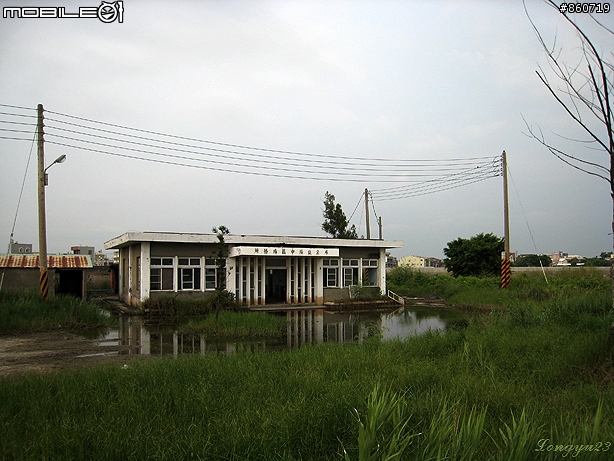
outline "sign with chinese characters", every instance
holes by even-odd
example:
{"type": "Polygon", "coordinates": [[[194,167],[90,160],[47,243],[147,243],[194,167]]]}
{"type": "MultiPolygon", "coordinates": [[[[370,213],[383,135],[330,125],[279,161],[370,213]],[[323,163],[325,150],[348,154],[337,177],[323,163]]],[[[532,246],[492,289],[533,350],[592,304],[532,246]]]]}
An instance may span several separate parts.
{"type": "Polygon", "coordinates": [[[339,248],[315,248],[293,247],[273,247],[251,246],[237,246],[230,248],[229,257],[246,256],[292,257],[339,257],[339,248]]]}

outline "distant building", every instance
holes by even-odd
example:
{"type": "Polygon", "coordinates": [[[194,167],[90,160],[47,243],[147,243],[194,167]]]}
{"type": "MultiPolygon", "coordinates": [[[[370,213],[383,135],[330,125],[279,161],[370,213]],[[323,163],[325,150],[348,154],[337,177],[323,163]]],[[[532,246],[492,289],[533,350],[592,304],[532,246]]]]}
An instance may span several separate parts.
{"type": "Polygon", "coordinates": [[[555,266],[559,265],[559,261],[564,260],[567,258],[568,254],[561,251],[557,251],[559,252],[554,252],[551,256],[552,261],[552,265],[555,266]]]}
{"type": "Polygon", "coordinates": [[[387,252],[386,255],[386,268],[394,268],[398,266],[398,259],[390,254],[390,252],[387,252]]]}
{"type": "Polygon", "coordinates": [[[25,244],[17,242],[11,242],[9,248],[9,253],[12,254],[32,254],[32,244],[25,244]]]}
{"type": "MultiPolygon", "coordinates": [[[[93,262],[94,266],[109,266],[113,264],[114,263],[113,259],[110,259],[106,253],[105,255],[102,251],[98,251],[95,255],[93,262]]],[[[115,257],[115,251],[112,256],[115,257]]]]}
{"type": "Polygon", "coordinates": [[[572,255],[560,251],[552,254],[552,266],[573,266],[572,261],[575,260],[574,264],[580,266],[584,265],[585,256],[577,255],[572,255]]]}
{"type": "Polygon", "coordinates": [[[425,258],[425,267],[444,267],[444,263],[443,260],[437,258],[429,257],[430,258],[425,258]]]}
{"type": "MultiPolygon", "coordinates": [[[[86,290],[85,283],[86,279],[85,272],[93,267],[90,256],[64,255],[48,255],[47,260],[49,279],[55,281],[49,284],[49,292],[52,295],[64,294],[86,299],[86,290]]],[[[38,290],[40,283],[40,262],[39,255],[0,255],[0,271],[3,275],[2,280],[2,290],[11,291],[18,291],[28,289],[38,290]]]]}
{"type": "Polygon", "coordinates": [[[420,267],[426,267],[425,264],[425,258],[421,256],[409,255],[411,256],[407,256],[400,258],[399,262],[399,266],[420,267]]]}
{"type": "Polygon", "coordinates": [[[72,254],[79,255],[86,255],[90,256],[93,261],[95,257],[95,249],[94,247],[86,246],[74,246],[72,247],[71,248],[72,254]]]}

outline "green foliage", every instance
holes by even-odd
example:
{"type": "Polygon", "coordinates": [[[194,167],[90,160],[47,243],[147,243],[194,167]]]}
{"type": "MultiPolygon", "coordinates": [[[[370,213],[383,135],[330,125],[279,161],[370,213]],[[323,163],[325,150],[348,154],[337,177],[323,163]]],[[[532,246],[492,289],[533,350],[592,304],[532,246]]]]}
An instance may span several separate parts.
{"type": "Polygon", "coordinates": [[[385,299],[380,290],[379,287],[366,286],[361,284],[351,286],[351,296],[352,300],[359,301],[373,301],[378,300],[385,299]]]}
{"type": "Polygon", "coordinates": [[[0,334],[10,334],[63,329],[71,329],[94,328],[114,325],[116,320],[102,312],[95,304],[69,296],[52,296],[47,302],[43,301],[38,292],[34,291],[10,292],[0,291],[0,334]]]}
{"type": "Polygon", "coordinates": [[[216,255],[215,255],[217,275],[217,283],[216,290],[220,291],[225,289],[226,283],[225,284],[226,274],[226,268],[227,248],[225,244],[225,236],[231,232],[226,226],[222,225],[221,226],[212,228],[212,230],[216,235],[218,241],[216,244],[216,255]]]}
{"type": "MultiPolygon", "coordinates": [[[[409,433],[408,426],[410,415],[406,415],[407,405],[403,397],[399,397],[389,389],[382,389],[378,382],[369,396],[364,417],[355,409],[355,417],[358,424],[358,461],[378,461],[382,460],[393,461],[400,460],[407,447],[417,435],[409,433]]],[[[344,460],[350,461],[351,457],[344,448],[344,460]]]]}
{"type": "Polygon", "coordinates": [[[331,194],[327,191],[325,195],[323,212],[324,220],[322,228],[325,232],[335,238],[354,239],[358,239],[355,224],[348,228],[349,224],[340,204],[335,204],[335,196],[331,194]]]}
{"type": "Polygon", "coordinates": [[[236,301],[234,294],[225,290],[218,290],[216,289],[204,297],[184,297],[169,295],[157,296],[153,298],[149,298],[144,301],[142,307],[149,315],[160,314],[167,316],[177,318],[192,317],[200,317],[205,316],[213,312],[224,310],[237,310],[241,309],[241,305],[236,301]]]}
{"type": "Polygon", "coordinates": [[[387,286],[398,295],[409,297],[436,297],[445,299],[452,306],[474,310],[504,309],[519,303],[523,304],[523,309],[530,309],[529,305],[537,302],[539,306],[551,301],[561,301],[565,303],[597,303],[600,310],[603,303],[611,303],[611,283],[609,277],[595,269],[585,268],[564,269],[548,275],[548,281],[545,280],[541,272],[524,273],[512,273],[511,287],[505,290],[500,290],[500,277],[454,277],[447,274],[427,274],[408,267],[401,266],[390,271],[387,277],[387,286]]]}
{"type": "Polygon", "coordinates": [[[217,317],[214,315],[209,315],[205,318],[200,320],[191,320],[184,324],[178,327],[178,330],[188,333],[202,333],[208,336],[235,337],[249,337],[253,338],[264,337],[275,337],[279,336],[286,331],[287,321],[285,317],[270,314],[262,312],[242,312],[222,311],[217,317]]]}
{"type": "Polygon", "coordinates": [[[501,254],[504,249],[504,240],[491,233],[487,234],[482,233],[467,239],[459,238],[453,241],[449,242],[444,250],[446,257],[444,261],[447,270],[455,276],[483,276],[500,274],[501,268],[501,254]]]}
{"type": "MultiPolygon", "coordinates": [[[[141,459],[274,460],[387,459],[435,460],[440,459],[500,461],[580,459],[611,460],[614,425],[614,387],[612,383],[612,363],[606,340],[613,319],[608,279],[597,272],[578,268],[551,275],[548,285],[540,274],[514,274],[510,290],[498,290],[495,278],[432,276],[401,270],[390,277],[401,283],[414,283],[406,289],[450,293],[450,299],[497,305],[499,310],[473,316],[465,329],[429,333],[403,341],[366,342],[362,345],[327,343],[274,353],[238,353],[231,356],[186,356],[132,361],[124,365],[113,363],[43,375],[0,378],[0,459],[137,460],[141,459]]],[[[219,324],[254,325],[261,319],[236,317],[220,312],[219,324]]]]}

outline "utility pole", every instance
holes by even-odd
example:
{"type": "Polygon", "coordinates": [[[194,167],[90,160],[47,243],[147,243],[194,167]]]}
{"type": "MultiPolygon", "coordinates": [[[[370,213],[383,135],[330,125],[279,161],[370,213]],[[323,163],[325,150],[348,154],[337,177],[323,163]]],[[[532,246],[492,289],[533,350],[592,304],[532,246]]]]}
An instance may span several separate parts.
{"type": "Polygon", "coordinates": [[[510,261],[509,227],[509,217],[508,194],[507,167],[507,159],[505,149],[502,154],[502,164],[503,186],[504,208],[504,253],[505,253],[501,268],[501,288],[509,288],[511,276],[510,261]]]}
{"type": "Polygon", "coordinates": [[[368,190],[369,189],[365,188],[365,198],[366,218],[366,237],[369,241],[370,237],[370,224],[369,209],[368,200],[369,202],[368,195],[368,190]]]}
{"type": "Polygon", "coordinates": [[[37,108],[37,140],[38,162],[38,207],[39,229],[39,256],[40,278],[40,292],[43,300],[47,301],[49,288],[48,281],[46,226],[45,201],[45,177],[44,154],[43,105],[39,104],[37,108]]]}
{"type": "Polygon", "coordinates": [[[379,233],[379,240],[383,240],[383,235],[382,220],[382,216],[378,217],[379,233]]]}

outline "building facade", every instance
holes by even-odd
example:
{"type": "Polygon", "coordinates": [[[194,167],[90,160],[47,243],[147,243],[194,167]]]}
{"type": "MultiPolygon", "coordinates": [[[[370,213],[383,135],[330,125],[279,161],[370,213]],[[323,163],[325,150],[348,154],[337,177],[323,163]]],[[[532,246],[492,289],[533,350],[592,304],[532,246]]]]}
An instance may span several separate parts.
{"type": "Polygon", "coordinates": [[[216,234],[161,233],[157,232],[128,232],[105,243],[105,250],[119,250],[119,297],[125,303],[138,306],[147,299],[168,294],[187,296],[206,296],[215,290],[220,282],[237,300],[247,306],[283,303],[290,304],[312,303],[317,305],[350,298],[350,287],[357,285],[372,286],[386,293],[386,248],[400,248],[404,243],[397,241],[303,237],[226,235],[221,248],[226,260],[224,274],[219,271],[220,246],[216,234]]]}
{"type": "Polygon", "coordinates": [[[420,267],[425,267],[425,258],[420,256],[410,255],[400,258],[400,259],[398,263],[399,266],[420,267]]]}
{"type": "MultiPolygon", "coordinates": [[[[49,283],[49,295],[70,295],[86,300],[86,272],[92,268],[92,261],[89,255],[47,255],[48,279],[54,282],[49,283]]],[[[30,255],[0,255],[0,288],[7,291],[38,290],[40,285],[40,259],[38,254],[30,255]]]]}
{"type": "Polygon", "coordinates": [[[9,254],[26,254],[28,255],[33,253],[32,248],[32,244],[25,244],[17,242],[13,242],[11,241],[9,248],[9,254]]]}

